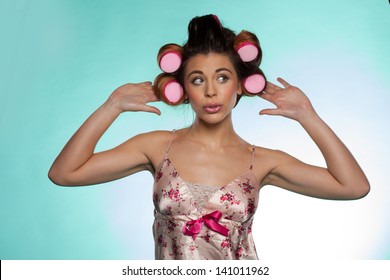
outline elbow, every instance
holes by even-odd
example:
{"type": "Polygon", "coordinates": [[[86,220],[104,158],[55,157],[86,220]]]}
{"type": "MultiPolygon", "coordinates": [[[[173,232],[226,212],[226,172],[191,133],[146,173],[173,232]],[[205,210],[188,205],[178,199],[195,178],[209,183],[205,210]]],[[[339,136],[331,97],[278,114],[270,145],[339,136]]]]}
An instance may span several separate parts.
{"type": "Polygon", "coordinates": [[[368,195],[371,189],[370,183],[369,182],[367,178],[365,177],[359,185],[359,195],[358,199],[362,198],[368,195]]]}
{"type": "Polygon", "coordinates": [[[64,176],[59,172],[52,168],[51,168],[48,173],[48,177],[51,182],[58,186],[71,186],[72,184],[67,180],[65,176],[64,176]]]}
{"type": "Polygon", "coordinates": [[[369,194],[371,188],[369,183],[368,181],[363,183],[356,185],[351,195],[351,198],[349,199],[359,199],[363,198],[369,194]]]}
{"type": "Polygon", "coordinates": [[[362,186],[361,196],[358,198],[362,198],[368,195],[371,189],[370,185],[367,181],[367,183],[363,188],[362,186]]]}

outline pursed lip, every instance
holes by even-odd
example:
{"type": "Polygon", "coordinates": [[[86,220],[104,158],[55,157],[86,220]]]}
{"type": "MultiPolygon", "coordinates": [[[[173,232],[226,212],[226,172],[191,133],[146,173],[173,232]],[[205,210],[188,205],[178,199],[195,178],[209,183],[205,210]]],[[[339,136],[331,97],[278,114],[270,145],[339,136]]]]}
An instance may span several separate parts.
{"type": "Polygon", "coordinates": [[[222,107],[222,105],[221,104],[213,103],[209,103],[211,104],[207,104],[202,108],[208,113],[216,113],[220,111],[222,107]]]}

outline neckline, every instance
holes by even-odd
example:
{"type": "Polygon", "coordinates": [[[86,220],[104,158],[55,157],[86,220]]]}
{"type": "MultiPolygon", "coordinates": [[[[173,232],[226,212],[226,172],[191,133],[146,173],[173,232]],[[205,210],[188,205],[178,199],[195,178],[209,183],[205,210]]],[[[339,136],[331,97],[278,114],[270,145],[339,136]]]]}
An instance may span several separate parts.
{"type": "MultiPolygon", "coordinates": [[[[193,206],[197,213],[202,213],[207,206],[210,202],[213,197],[218,193],[222,191],[236,181],[245,176],[249,174],[251,174],[255,181],[256,186],[260,188],[260,185],[259,181],[251,168],[249,170],[238,176],[226,184],[222,186],[218,187],[215,187],[216,189],[205,203],[201,209],[196,206],[198,205],[193,205],[193,206]]],[[[180,181],[180,188],[184,187],[186,189],[190,192],[191,196],[195,199],[194,195],[191,191],[189,184],[194,184],[187,181],[183,180],[179,172],[176,168],[173,162],[167,157],[165,157],[160,165],[159,172],[164,172],[162,171],[166,168],[170,168],[175,172],[176,172],[175,178],[180,181]]],[[[202,186],[213,187],[206,184],[202,184],[198,183],[197,184],[202,186]]],[[[240,191],[242,191],[241,187],[240,189],[239,187],[240,191]]],[[[156,183],[156,178],[155,180],[155,185],[156,183]]],[[[257,191],[261,190],[259,188],[257,191]]]]}
{"type": "Polygon", "coordinates": [[[193,185],[208,186],[206,187],[218,188],[218,190],[221,190],[230,185],[239,179],[249,174],[251,174],[255,179],[257,185],[259,182],[259,181],[251,168],[245,172],[239,175],[232,180],[225,184],[221,186],[212,186],[207,184],[199,183],[195,183],[187,181],[182,178],[180,173],[175,166],[175,164],[168,158],[170,157],[165,157],[163,161],[164,161],[163,166],[161,166],[160,170],[162,170],[165,164],[168,163],[176,173],[177,174],[176,177],[177,178],[183,183],[187,186],[190,184],[193,185]]]}

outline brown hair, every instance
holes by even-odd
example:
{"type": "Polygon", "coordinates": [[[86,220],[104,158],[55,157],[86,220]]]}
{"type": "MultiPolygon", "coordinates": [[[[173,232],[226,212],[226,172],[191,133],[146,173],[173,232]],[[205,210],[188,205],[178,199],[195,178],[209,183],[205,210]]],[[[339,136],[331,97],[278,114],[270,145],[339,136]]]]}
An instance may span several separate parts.
{"type": "MultiPolygon", "coordinates": [[[[188,59],[196,55],[201,54],[217,53],[227,55],[231,60],[240,81],[254,74],[261,74],[265,78],[264,74],[259,68],[262,57],[262,53],[259,41],[256,35],[248,31],[242,31],[237,35],[231,30],[222,26],[215,15],[204,15],[206,16],[196,17],[191,20],[188,26],[188,41],[181,47],[175,44],[167,44],[160,49],[158,56],[158,63],[161,59],[161,55],[169,51],[175,51],[180,53],[182,57],[182,62],[178,70],[170,74],[160,75],[155,79],[155,87],[157,94],[161,97],[163,96],[162,91],[164,88],[163,84],[167,81],[168,77],[177,80],[183,87],[184,81],[184,72],[188,59]],[[236,48],[245,42],[249,42],[257,47],[258,51],[258,55],[253,61],[247,62],[242,61],[238,53],[236,48]]],[[[243,93],[247,95],[254,96],[246,91],[242,85],[243,93]]],[[[167,102],[171,105],[177,105],[181,103],[173,104],[167,102]]],[[[237,99],[237,104],[240,98],[240,94],[237,99]]],[[[167,99],[162,98],[165,103],[167,99]]]]}

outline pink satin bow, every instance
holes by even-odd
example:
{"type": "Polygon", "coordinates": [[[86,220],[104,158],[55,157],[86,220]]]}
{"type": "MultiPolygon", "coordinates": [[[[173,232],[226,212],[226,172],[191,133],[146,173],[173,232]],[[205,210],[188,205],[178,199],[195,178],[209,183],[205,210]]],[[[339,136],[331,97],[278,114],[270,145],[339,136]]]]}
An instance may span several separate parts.
{"type": "Polygon", "coordinates": [[[187,222],[183,228],[182,230],[183,234],[190,236],[192,236],[194,240],[197,236],[201,230],[202,228],[203,223],[210,229],[221,234],[225,236],[228,236],[228,231],[230,230],[223,226],[218,223],[221,217],[222,217],[222,213],[219,211],[214,211],[213,213],[207,214],[196,220],[192,220],[187,222]]]}

